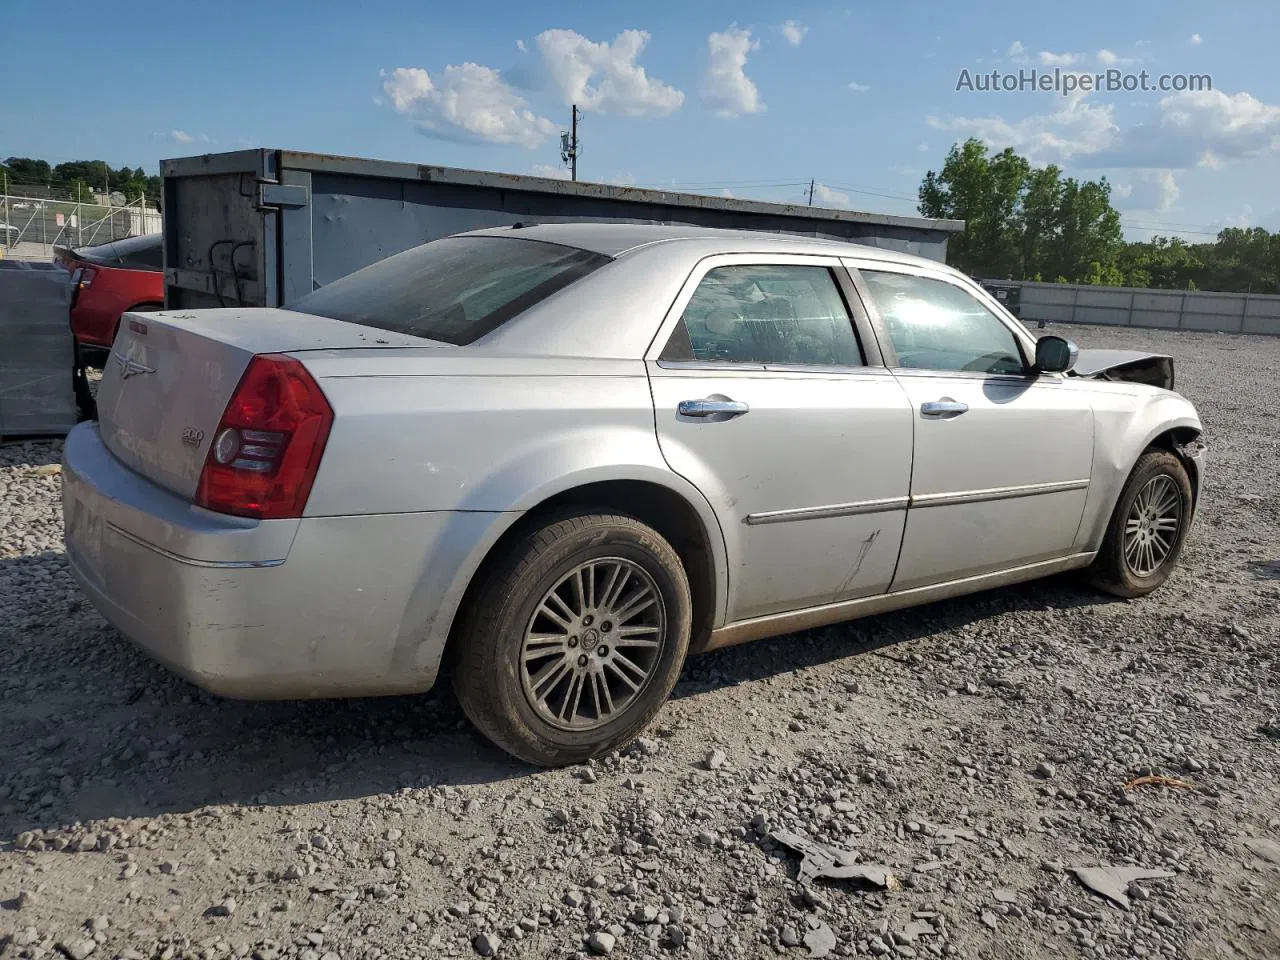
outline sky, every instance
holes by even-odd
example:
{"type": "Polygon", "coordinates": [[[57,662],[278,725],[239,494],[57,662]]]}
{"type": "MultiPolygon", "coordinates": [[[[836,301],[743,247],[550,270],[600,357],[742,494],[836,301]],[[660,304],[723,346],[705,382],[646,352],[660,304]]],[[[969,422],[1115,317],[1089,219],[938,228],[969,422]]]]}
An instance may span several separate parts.
{"type": "Polygon", "coordinates": [[[1274,0],[1078,2],[1066,5],[1014,2],[924,3],[673,2],[555,3],[285,0],[204,4],[134,0],[124,8],[63,0],[54,23],[41,3],[16,3],[3,14],[5,95],[0,101],[0,156],[105,160],[155,171],[161,158],[262,147],[565,177],[559,149],[573,102],[582,109],[579,179],[802,203],[813,180],[815,204],[887,213],[916,214],[916,193],[925,170],[939,170],[951,144],[972,135],[1082,178],[1107,177],[1130,239],[1162,234],[1207,241],[1223,226],[1280,226],[1280,70],[1275,69],[1280,7],[1274,0]],[[1147,70],[1150,86],[1207,74],[1212,89],[1070,90],[1065,85],[1110,69],[1121,80],[1147,70]],[[1023,85],[1055,83],[1058,89],[983,90],[993,69],[1023,85]]]}

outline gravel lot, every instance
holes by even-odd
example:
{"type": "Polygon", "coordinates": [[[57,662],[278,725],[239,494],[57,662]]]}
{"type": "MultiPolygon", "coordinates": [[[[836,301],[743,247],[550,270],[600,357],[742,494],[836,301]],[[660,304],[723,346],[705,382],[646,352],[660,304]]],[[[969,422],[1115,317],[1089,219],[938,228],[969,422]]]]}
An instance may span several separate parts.
{"type": "Polygon", "coordinates": [[[1067,332],[1084,345],[1160,349],[1176,356],[1180,385],[1206,421],[1211,471],[1199,522],[1175,577],[1150,599],[1105,600],[1065,577],[717,653],[693,661],[649,738],[599,764],[548,773],[516,765],[471,732],[450,696],[351,702],[247,704],[210,698],[135,653],[80,597],[62,556],[57,443],[5,444],[0,454],[0,954],[9,957],[357,960],[446,956],[803,957],[1280,957],[1280,433],[1276,418],[1280,340],[1075,327],[1067,332]],[[888,890],[847,878],[797,882],[800,858],[767,837],[781,827],[841,846],[893,875],[888,890]],[[1127,910],[1086,889],[1070,868],[1111,865],[1157,873],[1129,886],[1127,910]],[[1148,772],[1179,778],[1193,787],[1123,785],[1148,772]]]}

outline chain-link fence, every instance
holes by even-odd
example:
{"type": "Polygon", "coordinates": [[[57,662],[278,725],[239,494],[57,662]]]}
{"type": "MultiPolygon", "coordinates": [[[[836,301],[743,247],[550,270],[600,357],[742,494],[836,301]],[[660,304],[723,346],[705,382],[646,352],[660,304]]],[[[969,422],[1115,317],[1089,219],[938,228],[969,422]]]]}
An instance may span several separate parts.
{"type": "Polygon", "coordinates": [[[161,232],[161,213],[141,198],[126,202],[122,196],[100,195],[83,199],[59,195],[57,190],[39,190],[40,195],[21,194],[0,190],[0,255],[15,259],[50,259],[56,246],[76,248],[97,245],[124,238],[161,232]]]}

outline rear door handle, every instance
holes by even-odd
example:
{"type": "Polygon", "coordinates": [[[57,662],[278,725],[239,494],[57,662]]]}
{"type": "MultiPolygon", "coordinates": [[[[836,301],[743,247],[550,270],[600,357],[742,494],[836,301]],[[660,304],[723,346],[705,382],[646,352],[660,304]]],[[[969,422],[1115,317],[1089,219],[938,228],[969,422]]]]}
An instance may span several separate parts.
{"type": "Polygon", "coordinates": [[[965,413],[969,408],[968,404],[943,397],[939,400],[922,403],[920,409],[922,415],[928,417],[938,417],[953,416],[965,413]]]}
{"type": "Polygon", "coordinates": [[[705,418],[728,419],[746,414],[750,409],[747,403],[724,398],[709,398],[702,399],[679,401],[677,411],[680,416],[696,418],[705,418]]]}

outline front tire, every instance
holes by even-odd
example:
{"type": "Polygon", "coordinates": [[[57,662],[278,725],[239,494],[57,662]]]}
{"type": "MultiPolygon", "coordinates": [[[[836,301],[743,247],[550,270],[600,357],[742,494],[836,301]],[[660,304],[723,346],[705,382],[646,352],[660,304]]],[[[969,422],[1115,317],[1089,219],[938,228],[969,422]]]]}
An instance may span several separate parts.
{"type": "Polygon", "coordinates": [[[677,553],[660,534],[634,518],[605,513],[580,513],[551,521],[518,537],[485,573],[470,601],[459,633],[453,687],[464,712],[485,737],[519,759],[541,766],[564,766],[600,756],[631,742],[653,718],[674,688],[688,648],[693,613],[687,577],[677,553]]]}
{"type": "Polygon", "coordinates": [[[1087,573],[1091,583],[1100,590],[1124,598],[1134,598],[1147,595],[1163,584],[1177,564],[1188,530],[1194,507],[1192,487],[1186,468],[1176,455],[1164,450],[1149,449],[1138,460],[1118,499],[1100,551],[1087,573]]]}

